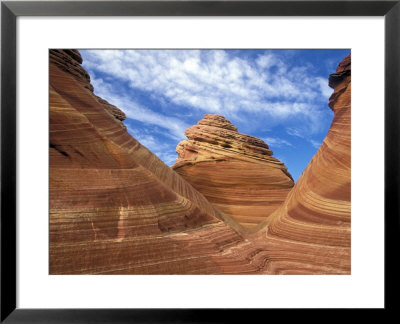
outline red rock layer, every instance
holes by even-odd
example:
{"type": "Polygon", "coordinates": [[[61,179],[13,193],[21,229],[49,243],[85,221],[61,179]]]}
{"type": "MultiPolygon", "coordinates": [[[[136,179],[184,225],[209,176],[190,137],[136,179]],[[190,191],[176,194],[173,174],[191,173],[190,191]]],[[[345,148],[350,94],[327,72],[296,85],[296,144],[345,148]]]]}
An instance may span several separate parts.
{"type": "Polygon", "coordinates": [[[76,51],[51,51],[50,62],[50,274],[350,274],[350,98],[351,86],[350,65],[341,64],[334,78],[334,92],[330,104],[335,113],[331,128],[322,146],[280,208],[273,213],[271,222],[264,221],[250,232],[239,226],[228,217],[222,215],[195,189],[128,134],[120,120],[110,113],[92,92],[88,79],[79,67],[76,51]]]}
{"type": "MultiPolygon", "coordinates": [[[[350,273],[351,223],[351,56],[349,55],[339,65],[336,72],[329,77],[329,85],[335,89],[328,103],[334,113],[334,118],[328,133],[320,148],[309,164],[281,207],[273,216],[273,220],[267,228],[268,242],[292,242],[301,255],[313,256],[315,262],[319,262],[317,255],[322,253],[333,258],[325,262],[327,266],[335,265],[339,267],[346,273],[350,273]]],[[[290,265],[292,260],[287,260],[290,265]]]]}
{"type": "Polygon", "coordinates": [[[216,259],[224,273],[236,273],[237,262],[249,263],[249,269],[243,266],[244,272],[251,273],[282,274],[350,274],[351,270],[351,56],[349,55],[339,65],[336,72],[329,77],[329,85],[335,89],[328,103],[334,113],[334,118],[327,136],[319,149],[280,208],[274,212],[269,222],[265,221],[259,225],[253,230],[253,234],[246,234],[246,242],[241,242],[236,248],[216,259]]]}
{"type": "MultiPolygon", "coordinates": [[[[55,49],[50,51],[49,55],[50,57],[50,61],[52,65],[56,66],[74,77],[76,81],[80,82],[83,87],[93,92],[93,87],[90,82],[90,78],[89,74],[85,71],[81,65],[82,61],[82,58],[78,50],[66,50],[55,49]]],[[[98,102],[112,115],[116,118],[121,121],[125,120],[126,118],[125,114],[120,109],[113,105],[112,105],[105,100],[97,96],[95,96],[98,102]]]]}
{"type": "Polygon", "coordinates": [[[291,176],[282,162],[272,156],[272,152],[262,140],[251,136],[239,133],[236,127],[230,123],[227,119],[220,115],[206,114],[203,120],[186,130],[185,134],[189,139],[179,143],[176,150],[179,156],[176,163],[172,168],[190,183],[224,214],[228,215],[243,226],[252,227],[267,219],[283,202],[294,184],[291,176]]]}
{"type": "Polygon", "coordinates": [[[50,274],[73,273],[217,273],[222,271],[209,256],[244,239],[218,218],[223,218],[206,199],[154,155],[129,135],[118,117],[110,112],[103,101],[93,94],[88,75],[79,64],[80,54],[75,51],[51,50],[50,55],[50,268],[50,274]]]}

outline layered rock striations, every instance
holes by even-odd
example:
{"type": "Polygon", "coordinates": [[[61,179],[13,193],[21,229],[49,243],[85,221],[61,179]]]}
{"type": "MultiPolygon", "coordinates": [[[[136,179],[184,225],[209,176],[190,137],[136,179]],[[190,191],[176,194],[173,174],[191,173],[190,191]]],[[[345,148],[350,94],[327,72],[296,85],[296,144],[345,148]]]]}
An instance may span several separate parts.
{"type": "Polygon", "coordinates": [[[350,222],[351,200],[351,63],[350,55],[339,64],[336,72],[329,77],[329,85],[335,89],[329,100],[329,105],[334,112],[334,118],[328,133],[320,148],[301,176],[282,207],[276,214],[273,221],[269,227],[269,232],[275,236],[285,237],[304,242],[310,242],[316,244],[325,244],[350,248],[350,222]]]}
{"type": "MultiPolygon", "coordinates": [[[[335,89],[329,104],[335,115],[329,132],[321,147],[282,204],[265,220],[249,231],[218,210],[201,193],[128,134],[121,120],[123,116],[118,110],[111,109],[94,94],[88,74],[81,66],[79,52],[72,50],[51,50],[50,55],[50,228],[50,274],[350,274],[350,112],[351,72],[350,57],[345,59],[329,82],[335,89]]],[[[242,153],[244,161],[260,156],[259,162],[265,164],[262,157],[272,159],[268,148],[256,141],[232,148],[242,153]]],[[[214,127],[226,123],[225,127],[215,127],[223,131],[231,131],[240,137],[233,126],[219,118],[213,118],[214,126],[207,121],[205,127],[214,127]]],[[[222,159],[210,162],[216,164],[228,158],[225,151],[222,156],[216,148],[211,154],[222,159]]],[[[209,152],[197,150],[198,160],[207,160],[209,152]]],[[[194,155],[182,159],[192,160],[194,155]]],[[[194,160],[195,166],[202,165],[194,160]]]]}
{"type": "Polygon", "coordinates": [[[188,139],[178,144],[177,148],[178,158],[172,168],[207,198],[216,208],[242,225],[248,227],[254,226],[267,219],[283,202],[294,184],[293,179],[282,162],[272,156],[272,152],[264,141],[249,135],[239,133],[234,125],[223,116],[211,114],[207,114],[197,124],[187,129],[185,133],[188,139]]]}
{"type": "Polygon", "coordinates": [[[329,84],[334,90],[329,100],[329,105],[335,114],[327,136],[318,151],[311,161],[279,210],[273,215],[273,219],[267,228],[269,241],[290,241],[296,244],[297,252],[303,255],[314,255],[314,261],[310,264],[321,263],[318,255],[330,255],[331,259],[326,261],[326,266],[338,265],[345,273],[350,273],[351,237],[351,58],[350,54],[339,65],[336,72],[329,77],[329,84]]]}
{"type": "Polygon", "coordinates": [[[329,77],[329,84],[334,90],[329,101],[329,106],[334,112],[334,117],[329,131],[321,146],[281,206],[271,215],[271,219],[258,225],[252,234],[246,235],[246,241],[239,244],[235,251],[221,256],[218,261],[222,266],[224,273],[234,273],[235,262],[246,259],[251,266],[246,271],[253,273],[284,274],[350,274],[351,270],[351,56],[349,55],[339,65],[336,72],[329,77]]]}
{"type": "Polygon", "coordinates": [[[80,65],[81,60],[78,52],[70,50],[50,50],[50,141],[49,145],[50,163],[50,274],[73,273],[220,273],[221,269],[210,256],[230,246],[237,244],[244,239],[227,224],[229,220],[221,221],[222,217],[208,201],[190,185],[132,137],[127,132],[121,121],[123,114],[120,110],[94,95],[89,76],[80,65]]]}

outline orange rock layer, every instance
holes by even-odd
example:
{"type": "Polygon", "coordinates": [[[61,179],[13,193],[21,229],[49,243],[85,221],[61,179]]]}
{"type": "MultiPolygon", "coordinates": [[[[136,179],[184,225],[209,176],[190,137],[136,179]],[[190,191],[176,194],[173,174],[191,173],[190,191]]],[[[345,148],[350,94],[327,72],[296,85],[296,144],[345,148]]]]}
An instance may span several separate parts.
{"type": "MultiPolygon", "coordinates": [[[[88,75],[80,65],[81,59],[79,53],[73,50],[50,50],[50,209],[50,274],[284,274],[350,274],[350,63],[337,71],[334,81],[335,90],[330,105],[336,114],[330,130],[320,149],[284,202],[269,218],[250,231],[216,209],[201,193],[128,134],[121,120],[123,115],[117,107],[111,109],[94,94],[88,75]]],[[[255,148],[254,155],[270,156],[266,147],[255,148]]]]}
{"type": "Polygon", "coordinates": [[[329,77],[329,85],[335,89],[328,103],[334,113],[334,117],[329,131],[320,148],[307,167],[282,206],[273,216],[273,220],[268,227],[268,236],[274,239],[291,240],[303,245],[305,249],[312,249],[318,248],[322,250],[327,247],[331,248],[332,255],[342,257],[341,264],[350,272],[351,220],[351,75],[351,58],[349,54],[339,65],[336,72],[329,77]]]}
{"type": "Polygon", "coordinates": [[[218,210],[231,217],[237,222],[246,227],[251,227],[265,220],[282,204],[294,183],[284,164],[276,158],[272,157],[272,153],[267,144],[260,139],[247,135],[239,133],[234,125],[223,116],[210,114],[206,114],[204,118],[195,125],[187,129],[185,134],[189,139],[179,143],[177,147],[178,159],[172,168],[207,198],[218,210]]]}
{"type": "Polygon", "coordinates": [[[244,239],[219,219],[219,213],[207,200],[153,154],[129,135],[117,115],[105,107],[104,102],[94,95],[87,75],[78,63],[78,53],[70,51],[52,50],[50,54],[50,274],[72,273],[186,273],[221,272],[209,256],[244,239]],[[190,251],[184,253],[186,245],[191,245],[190,251]],[[178,234],[178,240],[173,239],[178,234]]]}

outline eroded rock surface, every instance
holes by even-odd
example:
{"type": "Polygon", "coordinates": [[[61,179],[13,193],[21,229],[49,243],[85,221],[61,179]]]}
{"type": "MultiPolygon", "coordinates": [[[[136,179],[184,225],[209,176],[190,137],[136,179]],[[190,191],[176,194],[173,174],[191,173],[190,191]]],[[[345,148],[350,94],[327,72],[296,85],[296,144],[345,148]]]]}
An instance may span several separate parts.
{"type": "MultiPolygon", "coordinates": [[[[350,64],[341,64],[334,76],[334,92],[329,103],[335,115],[329,132],[321,147],[283,203],[270,217],[251,230],[244,228],[227,216],[222,214],[196,189],[128,134],[121,120],[111,113],[95,95],[86,71],[80,66],[80,54],[73,50],[52,50],[50,57],[50,274],[350,274],[350,141],[351,79],[350,64]]],[[[266,146],[251,144],[254,149],[245,159],[252,159],[257,155],[272,158],[266,146]]],[[[236,131],[232,126],[226,125],[225,131],[236,131]]],[[[236,150],[252,151],[243,147],[236,150]]]]}
{"type": "MultiPolygon", "coordinates": [[[[319,253],[330,253],[335,259],[326,264],[340,264],[345,270],[350,271],[351,221],[351,56],[349,55],[339,65],[336,72],[329,77],[329,85],[335,89],[329,100],[329,105],[334,112],[334,118],[328,133],[320,148],[309,164],[281,207],[273,216],[273,220],[268,227],[268,235],[274,240],[278,239],[294,241],[298,242],[298,253],[319,253]]],[[[318,258],[314,260],[319,263],[318,258]]]]}
{"type": "Polygon", "coordinates": [[[329,85],[335,89],[329,101],[329,105],[334,112],[334,117],[329,131],[321,146],[281,206],[271,215],[272,219],[259,224],[252,234],[246,234],[246,241],[239,243],[234,252],[221,255],[218,259],[218,263],[222,266],[224,273],[234,273],[237,259],[248,260],[251,269],[243,270],[253,273],[284,274],[351,274],[351,268],[351,56],[349,55],[339,65],[336,72],[330,76],[329,85]]]}
{"type": "Polygon", "coordinates": [[[256,225],[265,220],[282,204],[294,183],[284,164],[272,156],[272,152],[264,141],[255,137],[238,132],[236,127],[222,115],[207,114],[197,124],[187,129],[185,133],[188,139],[179,143],[176,150],[178,154],[177,162],[171,167],[199,191],[215,206],[222,212],[231,217],[243,226],[250,227],[256,225]]]}
{"type": "Polygon", "coordinates": [[[81,60],[78,52],[69,50],[51,50],[50,55],[50,246],[50,274],[107,273],[218,273],[222,271],[210,256],[243,240],[241,236],[227,224],[229,220],[222,221],[218,211],[190,185],[148,150],[128,134],[123,124],[117,107],[110,111],[107,102],[93,94],[89,76],[80,65],[81,60]]]}

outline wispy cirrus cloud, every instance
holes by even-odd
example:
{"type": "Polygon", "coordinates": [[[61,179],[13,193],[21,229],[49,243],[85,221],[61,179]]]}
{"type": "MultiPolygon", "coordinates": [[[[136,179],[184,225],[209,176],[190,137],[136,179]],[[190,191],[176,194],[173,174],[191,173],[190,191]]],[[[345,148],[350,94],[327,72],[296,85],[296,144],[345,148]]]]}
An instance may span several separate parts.
{"type": "Polygon", "coordinates": [[[328,83],[325,81],[327,80],[321,77],[317,77],[319,78],[316,78],[316,82],[317,82],[320,88],[321,94],[327,99],[332,95],[333,91],[333,89],[329,87],[328,83]]]}
{"type": "Polygon", "coordinates": [[[286,146],[293,147],[293,145],[288,141],[284,139],[275,137],[265,137],[263,140],[270,146],[279,147],[286,146]]]}
{"type": "Polygon", "coordinates": [[[339,61],[348,54],[348,50],[82,50],[82,54],[84,67],[91,75],[96,94],[122,109],[128,115],[125,123],[130,129],[131,134],[168,164],[173,163],[176,157],[175,148],[179,141],[185,139],[184,130],[195,124],[207,113],[215,113],[222,114],[238,127],[239,131],[264,139],[278,156],[287,158],[285,162],[293,173],[299,175],[309,160],[305,155],[313,155],[325,136],[331,122],[333,114],[327,104],[332,91],[328,86],[328,75],[334,72],[339,61]]]}
{"type": "Polygon", "coordinates": [[[319,148],[320,147],[322,143],[320,141],[316,141],[316,140],[311,139],[309,140],[312,145],[316,148],[319,148]]]}
{"type": "Polygon", "coordinates": [[[304,138],[304,133],[301,129],[292,127],[287,127],[289,128],[286,128],[287,135],[288,134],[292,136],[301,137],[299,138],[304,138]]]}
{"type": "Polygon", "coordinates": [[[140,121],[147,124],[159,126],[167,131],[166,135],[177,140],[182,140],[184,136],[184,131],[190,126],[180,119],[161,114],[139,104],[125,94],[121,93],[117,93],[110,83],[107,83],[102,80],[92,76],[91,84],[92,83],[95,89],[95,93],[121,109],[126,114],[127,118],[140,121]]]}
{"type": "Polygon", "coordinates": [[[298,128],[288,127],[290,128],[286,128],[286,132],[288,135],[303,139],[304,140],[308,141],[313,147],[318,149],[321,146],[322,142],[309,137],[307,132],[302,130],[298,128]]]}
{"type": "Polygon", "coordinates": [[[321,95],[326,98],[327,88],[322,86],[321,78],[307,74],[308,66],[291,66],[276,55],[269,52],[261,52],[253,61],[230,55],[224,50],[124,50],[90,50],[85,52],[85,67],[128,83],[131,88],[151,93],[174,104],[201,110],[210,113],[223,113],[227,115],[234,115],[240,112],[262,112],[273,117],[283,119],[301,114],[307,118],[318,109],[316,103],[321,100],[321,95]]]}
{"type": "Polygon", "coordinates": [[[156,155],[168,165],[171,165],[175,163],[177,156],[175,152],[175,145],[169,144],[150,134],[142,129],[135,129],[129,126],[127,128],[129,133],[143,145],[156,155]]]}

